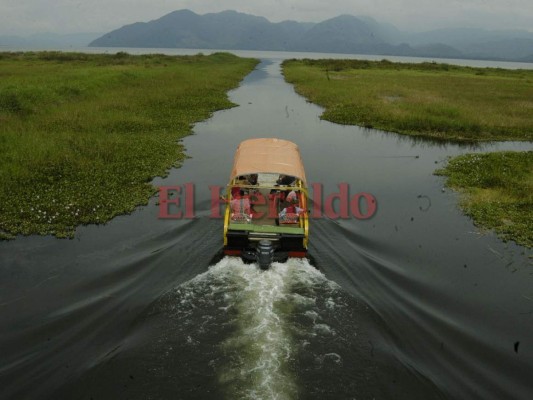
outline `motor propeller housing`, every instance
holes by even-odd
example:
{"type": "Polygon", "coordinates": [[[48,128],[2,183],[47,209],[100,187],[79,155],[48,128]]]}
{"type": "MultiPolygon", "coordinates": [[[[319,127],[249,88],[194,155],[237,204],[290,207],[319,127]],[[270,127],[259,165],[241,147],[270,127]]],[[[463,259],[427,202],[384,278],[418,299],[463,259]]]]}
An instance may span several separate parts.
{"type": "Polygon", "coordinates": [[[272,263],[274,259],[274,248],[272,242],[268,240],[261,240],[258,244],[256,250],[256,257],[260,268],[264,270],[268,269],[272,263]]]}

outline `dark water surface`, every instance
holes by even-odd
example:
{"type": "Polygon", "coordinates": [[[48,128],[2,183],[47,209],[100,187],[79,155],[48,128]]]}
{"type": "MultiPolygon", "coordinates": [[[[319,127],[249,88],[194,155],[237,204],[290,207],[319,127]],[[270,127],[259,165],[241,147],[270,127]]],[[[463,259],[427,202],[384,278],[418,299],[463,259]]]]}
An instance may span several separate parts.
{"type": "Polygon", "coordinates": [[[448,157],[466,152],[533,148],[525,143],[487,144],[476,148],[423,141],[372,130],[339,126],[319,119],[321,109],[300,98],[282,78],[278,59],[265,59],[230,97],[239,107],[216,113],[212,119],[194,126],[194,134],[183,141],[191,158],[164,179],[155,179],[155,185],[195,184],[196,218],[160,221],[155,198],[129,216],[118,217],[105,226],[79,227],[74,240],[59,240],[48,237],[26,237],[0,244],[0,398],[10,399],[446,399],[530,399],[533,393],[533,269],[530,252],[512,243],[503,243],[491,233],[483,234],[457,209],[457,194],[443,189],[443,179],[432,174],[448,157]],[[251,137],[281,137],[299,144],[309,181],[323,184],[325,195],[338,191],[338,184],[348,182],[351,194],[368,191],[378,202],[377,214],[369,220],[324,218],[312,221],[310,251],[317,269],[302,260],[290,260],[263,272],[232,257],[212,262],[222,245],[222,220],[210,218],[210,185],[226,185],[237,143],[251,137]]]}

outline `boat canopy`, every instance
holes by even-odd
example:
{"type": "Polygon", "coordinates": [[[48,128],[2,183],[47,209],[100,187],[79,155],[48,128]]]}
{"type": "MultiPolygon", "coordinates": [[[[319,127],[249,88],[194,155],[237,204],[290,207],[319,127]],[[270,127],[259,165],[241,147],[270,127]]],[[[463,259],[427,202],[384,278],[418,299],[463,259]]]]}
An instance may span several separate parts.
{"type": "Polygon", "coordinates": [[[305,173],[298,146],[292,142],[286,140],[274,138],[260,138],[256,139],[251,139],[241,142],[236,151],[235,155],[234,164],[231,173],[230,180],[238,176],[260,173],[270,173],[293,176],[299,179],[305,184],[306,182],[305,173]]]}

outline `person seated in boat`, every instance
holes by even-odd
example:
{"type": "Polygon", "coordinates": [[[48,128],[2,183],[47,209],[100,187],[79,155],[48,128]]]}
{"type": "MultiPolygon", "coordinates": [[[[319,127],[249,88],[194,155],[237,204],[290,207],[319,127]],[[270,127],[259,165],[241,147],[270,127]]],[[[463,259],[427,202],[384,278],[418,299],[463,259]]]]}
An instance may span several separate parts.
{"type": "Polygon", "coordinates": [[[232,198],[230,202],[231,214],[231,220],[238,222],[250,222],[253,216],[253,213],[251,205],[249,196],[242,194],[239,187],[232,187],[232,198]]]}
{"type": "Polygon", "coordinates": [[[279,223],[284,224],[295,224],[299,222],[299,217],[305,210],[299,207],[298,208],[299,201],[297,193],[294,191],[292,191],[288,194],[287,199],[289,205],[282,210],[279,214],[279,223]]]}
{"type": "Polygon", "coordinates": [[[256,212],[254,208],[254,202],[258,199],[254,196],[258,194],[258,189],[248,187],[258,185],[258,174],[251,174],[249,175],[242,175],[237,177],[235,184],[246,186],[242,187],[237,186],[232,188],[232,192],[231,197],[234,198],[240,194],[240,196],[247,196],[249,200],[252,214],[256,212]]]}

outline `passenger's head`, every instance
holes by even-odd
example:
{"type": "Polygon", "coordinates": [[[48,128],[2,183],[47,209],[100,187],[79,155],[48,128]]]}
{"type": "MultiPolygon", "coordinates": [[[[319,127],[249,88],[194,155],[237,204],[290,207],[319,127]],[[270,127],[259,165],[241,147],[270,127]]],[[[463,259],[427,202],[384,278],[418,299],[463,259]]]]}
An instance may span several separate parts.
{"type": "Polygon", "coordinates": [[[240,187],[234,186],[231,190],[231,197],[235,199],[235,198],[239,198],[243,196],[244,193],[243,192],[240,187]]]}
{"type": "Polygon", "coordinates": [[[286,201],[290,203],[291,204],[296,204],[299,202],[297,193],[295,191],[291,191],[287,196],[286,201]]]}

